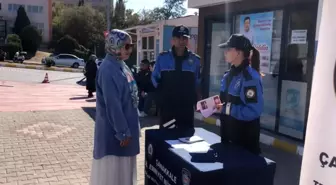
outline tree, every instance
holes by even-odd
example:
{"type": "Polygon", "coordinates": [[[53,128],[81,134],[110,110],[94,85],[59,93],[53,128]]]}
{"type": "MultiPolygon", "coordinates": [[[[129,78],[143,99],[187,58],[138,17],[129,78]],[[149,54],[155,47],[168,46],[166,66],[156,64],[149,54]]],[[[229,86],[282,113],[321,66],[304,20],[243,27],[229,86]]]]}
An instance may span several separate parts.
{"type": "Polygon", "coordinates": [[[42,37],[40,32],[35,26],[29,25],[30,26],[26,26],[22,31],[20,35],[22,42],[22,46],[23,50],[33,54],[35,54],[40,45],[42,41],[42,37]]]}
{"type": "Polygon", "coordinates": [[[125,15],[125,28],[127,28],[135,26],[140,24],[140,18],[139,14],[133,12],[135,11],[131,9],[127,9],[125,15]]]}
{"type": "Polygon", "coordinates": [[[20,6],[17,11],[17,16],[15,21],[14,26],[13,32],[18,35],[20,35],[22,30],[27,26],[31,24],[31,23],[29,19],[23,6],[20,6]]]}
{"type": "Polygon", "coordinates": [[[138,13],[140,21],[139,24],[142,25],[149,24],[156,21],[156,20],[153,15],[153,10],[150,10],[144,9],[142,10],[138,13]]]}
{"type": "Polygon", "coordinates": [[[15,34],[8,34],[7,36],[6,43],[16,43],[20,45],[21,47],[21,40],[19,36],[15,34]]]}
{"type": "Polygon", "coordinates": [[[125,6],[125,2],[122,0],[117,0],[115,8],[114,13],[113,21],[111,21],[115,24],[113,26],[120,29],[125,28],[125,11],[126,13],[125,6]]]}
{"type": "Polygon", "coordinates": [[[61,39],[57,41],[57,45],[55,49],[55,52],[58,53],[72,53],[75,49],[79,49],[79,47],[80,47],[78,43],[74,38],[69,35],[65,35],[65,36],[61,38],[61,39]]]}
{"type": "Polygon", "coordinates": [[[165,0],[164,2],[164,6],[155,8],[152,11],[152,15],[154,20],[167,20],[173,18],[177,18],[183,16],[186,12],[186,10],[183,5],[185,1],[186,0],[165,0]]]}
{"type": "Polygon", "coordinates": [[[96,43],[104,39],[103,32],[106,28],[106,23],[103,14],[99,12],[88,6],[80,6],[82,7],[77,7],[69,9],[65,9],[59,19],[61,24],[60,25],[62,32],[69,35],[78,41],[78,43],[88,48],[93,48],[96,43]]]}
{"type": "Polygon", "coordinates": [[[84,0],[79,0],[78,5],[79,6],[84,6],[84,0]]]}

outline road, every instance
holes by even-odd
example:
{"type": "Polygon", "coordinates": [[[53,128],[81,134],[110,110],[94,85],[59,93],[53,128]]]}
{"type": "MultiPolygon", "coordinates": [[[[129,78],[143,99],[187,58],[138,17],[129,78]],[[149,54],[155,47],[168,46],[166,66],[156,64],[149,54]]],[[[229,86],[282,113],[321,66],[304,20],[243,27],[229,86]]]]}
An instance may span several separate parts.
{"type": "MultiPolygon", "coordinates": [[[[0,105],[0,164],[0,184],[22,184],[26,183],[37,184],[89,184],[92,150],[92,142],[95,112],[95,99],[86,99],[85,86],[72,85],[82,77],[80,73],[48,72],[51,84],[40,84],[44,77],[45,71],[25,69],[3,68],[0,71],[0,94],[3,98],[0,105]]],[[[277,167],[274,185],[295,185],[299,184],[300,169],[302,157],[282,151],[262,144],[262,150],[264,156],[277,162],[277,167]]],[[[141,137],[141,153],[138,157],[138,185],[143,185],[144,145],[144,137],[141,137]]],[[[149,128],[156,128],[157,118],[145,118],[141,120],[142,132],[149,128]]],[[[196,126],[201,127],[218,134],[218,128],[196,120],[196,126]]]]}
{"type": "Polygon", "coordinates": [[[50,83],[55,84],[60,84],[75,85],[77,81],[78,81],[83,78],[83,74],[79,73],[66,72],[52,71],[36,70],[32,69],[16,68],[4,67],[0,67],[0,80],[14,81],[19,82],[38,83],[42,82],[47,72],[49,79],[50,83]]]}

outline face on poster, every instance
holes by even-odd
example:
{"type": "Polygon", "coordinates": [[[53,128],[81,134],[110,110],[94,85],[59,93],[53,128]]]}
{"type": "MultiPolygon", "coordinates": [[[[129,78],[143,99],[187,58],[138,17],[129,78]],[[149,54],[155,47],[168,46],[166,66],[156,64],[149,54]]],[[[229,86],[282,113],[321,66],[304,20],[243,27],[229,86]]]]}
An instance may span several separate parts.
{"type": "Polygon", "coordinates": [[[240,33],[242,34],[250,40],[252,44],[260,53],[260,66],[261,72],[269,74],[270,73],[271,64],[270,66],[271,55],[272,37],[273,27],[273,21],[274,13],[272,12],[265,12],[263,13],[249,14],[241,15],[240,18],[240,33]]]}

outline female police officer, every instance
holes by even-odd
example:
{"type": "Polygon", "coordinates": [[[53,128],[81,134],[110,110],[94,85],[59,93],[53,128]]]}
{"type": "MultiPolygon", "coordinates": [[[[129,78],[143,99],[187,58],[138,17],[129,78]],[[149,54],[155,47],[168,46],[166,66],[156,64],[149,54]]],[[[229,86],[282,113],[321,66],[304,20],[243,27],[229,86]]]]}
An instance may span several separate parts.
{"type": "Polygon", "coordinates": [[[217,107],[221,113],[221,131],[222,143],[226,143],[230,142],[246,149],[253,153],[258,154],[260,153],[259,143],[260,125],[260,116],[263,110],[263,93],[261,81],[261,76],[258,70],[251,67],[256,65],[250,64],[249,58],[251,50],[253,50],[253,47],[248,39],[244,36],[240,34],[235,34],[230,37],[228,41],[219,45],[220,48],[224,48],[224,53],[226,61],[232,65],[231,69],[224,74],[221,84],[221,91],[220,96],[223,103],[217,107]]]}

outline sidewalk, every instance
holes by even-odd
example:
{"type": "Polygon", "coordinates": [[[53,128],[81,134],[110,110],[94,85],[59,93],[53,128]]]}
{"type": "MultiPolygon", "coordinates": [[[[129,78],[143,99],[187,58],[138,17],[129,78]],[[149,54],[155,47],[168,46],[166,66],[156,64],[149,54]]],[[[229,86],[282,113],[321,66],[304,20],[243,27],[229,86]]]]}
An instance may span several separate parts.
{"type": "Polygon", "coordinates": [[[7,67],[22,68],[31,69],[44,70],[57,71],[70,72],[83,73],[83,69],[74,69],[70,68],[52,67],[47,67],[43,65],[31,64],[22,64],[14,63],[4,62],[0,62],[0,67],[7,67]]]}
{"type": "MultiPolygon", "coordinates": [[[[273,146],[271,147],[277,148],[284,151],[302,156],[303,154],[303,150],[304,148],[302,144],[294,142],[289,139],[283,138],[281,138],[265,131],[262,131],[261,135],[260,133],[260,142],[268,146],[273,146]]],[[[195,113],[195,119],[202,121],[208,124],[213,125],[220,126],[220,120],[216,116],[212,116],[207,118],[204,118],[200,113],[196,112],[195,113]]]]}

